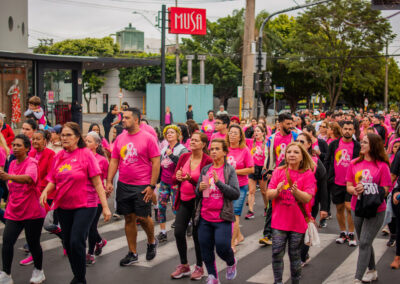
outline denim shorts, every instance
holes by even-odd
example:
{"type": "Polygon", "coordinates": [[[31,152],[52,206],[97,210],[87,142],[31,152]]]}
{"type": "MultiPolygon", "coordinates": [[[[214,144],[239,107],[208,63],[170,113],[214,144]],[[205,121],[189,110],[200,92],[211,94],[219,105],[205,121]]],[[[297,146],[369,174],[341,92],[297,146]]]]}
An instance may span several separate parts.
{"type": "Polygon", "coordinates": [[[240,187],[240,197],[236,200],[233,201],[234,213],[235,215],[240,216],[241,216],[247,193],[248,189],[248,184],[245,185],[240,187]]]}

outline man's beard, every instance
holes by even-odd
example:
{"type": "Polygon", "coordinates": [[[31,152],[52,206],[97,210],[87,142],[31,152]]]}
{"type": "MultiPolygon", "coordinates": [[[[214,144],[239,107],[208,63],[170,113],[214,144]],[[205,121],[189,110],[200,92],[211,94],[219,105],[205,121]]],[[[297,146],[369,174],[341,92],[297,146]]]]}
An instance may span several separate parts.
{"type": "Polygon", "coordinates": [[[291,133],[291,128],[282,127],[284,133],[287,135],[291,133]]]}

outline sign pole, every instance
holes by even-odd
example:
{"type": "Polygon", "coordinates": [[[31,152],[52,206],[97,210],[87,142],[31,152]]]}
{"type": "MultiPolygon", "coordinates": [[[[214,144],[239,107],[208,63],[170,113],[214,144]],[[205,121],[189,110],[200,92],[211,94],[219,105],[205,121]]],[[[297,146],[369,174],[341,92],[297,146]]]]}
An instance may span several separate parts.
{"type": "Polygon", "coordinates": [[[275,84],[273,88],[274,88],[273,106],[273,115],[275,120],[276,116],[276,85],[275,84]]]}
{"type": "Polygon", "coordinates": [[[166,5],[162,5],[161,20],[161,73],[161,77],[160,98],[160,128],[162,129],[165,124],[165,71],[165,48],[166,26],[166,5]]]}

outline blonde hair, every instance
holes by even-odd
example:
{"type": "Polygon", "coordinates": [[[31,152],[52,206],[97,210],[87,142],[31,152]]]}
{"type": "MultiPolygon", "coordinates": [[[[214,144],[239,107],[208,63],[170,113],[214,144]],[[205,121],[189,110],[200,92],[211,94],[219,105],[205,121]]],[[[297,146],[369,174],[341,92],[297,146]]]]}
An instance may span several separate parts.
{"type": "Polygon", "coordinates": [[[292,142],[286,147],[285,156],[285,163],[284,167],[287,168],[288,168],[287,157],[286,157],[289,148],[295,146],[299,147],[300,150],[302,154],[303,159],[302,160],[300,163],[299,170],[303,172],[304,172],[310,169],[312,171],[314,171],[315,164],[311,156],[308,152],[304,147],[303,145],[298,142],[292,142]]]}
{"type": "Polygon", "coordinates": [[[229,148],[231,143],[229,137],[229,133],[232,128],[235,128],[239,130],[240,134],[239,148],[242,149],[246,147],[247,147],[246,142],[246,138],[244,133],[241,127],[237,124],[231,124],[228,129],[228,134],[225,139],[228,145],[229,148]]]}
{"type": "Polygon", "coordinates": [[[7,156],[9,155],[10,151],[9,147],[8,147],[5,139],[1,132],[0,133],[0,147],[4,148],[4,149],[6,152],[7,156]]]}

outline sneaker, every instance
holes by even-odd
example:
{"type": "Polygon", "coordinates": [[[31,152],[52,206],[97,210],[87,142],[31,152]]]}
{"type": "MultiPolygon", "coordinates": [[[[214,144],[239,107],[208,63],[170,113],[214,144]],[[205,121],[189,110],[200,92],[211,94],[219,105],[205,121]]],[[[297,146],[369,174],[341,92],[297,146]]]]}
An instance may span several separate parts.
{"type": "Polygon", "coordinates": [[[134,252],[129,252],[120,262],[120,266],[129,266],[133,264],[138,262],[138,255],[133,253],[134,252]]]}
{"type": "Polygon", "coordinates": [[[303,260],[301,263],[301,267],[306,267],[304,266],[308,265],[311,260],[311,258],[307,253],[306,259],[303,263],[303,260]]]}
{"type": "Polygon", "coordinates": [[[369,282],[376,281],[378,279],[378,275],[376,270],[370,270],[368,268],[364,275],[362,279],[362,282],[369,282]]]}
{"type": "Polygon", "coordinates": [[[211,275],[208,276],[206,282],[206,284],[220,284],[220,281],[214,277],[215,276],[211,274],[211,275]]]}
{"type": "Polygon", "coordinates": [[[171,224],[171,228],[175,228],[175,221],[171,224]]]}
{"type": "Polygon", "coordinates": [[[396,238],[392,236],[391,236],[388,241],[386,245],[389,247],[394,247],[396,243],[396,238]]]}
{"type": "Polygon", "coordinates": [[[160,243],[168,241],[167,240],[167,233],[164,233],[160,232],[158,236],[157,237],[157,238],[160,243]]]}
{"type": "Polygon", "coordinates": [[[246,220],[253,219],[255,218],[255,216],[254,212],[248,211],[247,215],[245,217],[246,220]]]}
{"type": "Polygon", "coordinates": [[[272,241],[267,237],[263,237],[265,238],[261,238],[259,241],[259,244],[268,245],[272,245],[272,241]]]}
{"type": "Polygon", "coordinates": [[[93,264],[97,261],[95,261],[95,256],[93,255],[87,254],[86,257],[86,265],[88,266],[93,264]]]}
{"type": "Polygon", "coordinates": [[[326,220],[328,220],[332,219],[332,216],[330,212],[328,212],[328,216],[327,216],[326,220]]]}
{"type": "Polygon", "coordinates": [[[95,249],[95,253],[94,251],[95,256],[99,256],[102,252],[102,250],[107,244],[107,240],[105,239],[104,238],[101,242],[97,243],[96,242],[95,249]]]}
{"type": "Polygon", "coordinates": [[[320,220],[320,222],[319,227],[322,228],[326,228],[327,226],[327,220],[325,219],[324,219],[320,220]]]}
{"type": "Polygon", "coordinates": [[[28,254],[29,253],[30,253],[28,244],[24,244],[22,248],[20,248],[21,250],[28,254]]]}
{"type": "Polygon", "coordinates": [[[115,220],[120,220],[121,218],[121,216],[119,214],[115,213],[114,212],[113,217],[115,220]]]}
{"type": "Polygon", "coordinates": [[[198,267],[200,266],[195,265],[195,268],[191,275],[191,280],[201,280],[204,275],[204,271],[203,267],[198,267]]]}
{"type": "Polygon", "coordinates": [[[28,254],[30,255],[26,258],[20,261],[20,265],[21,265],[25,266],[33,264],[34,260],[33,262],[33,258],[31,254],[28,254]]]}
{"type": "Polygon", "coordinates": [[[336,239],[336,243],[340,244],[344,244],[347,240],[347,234],[345,232],[341,232],[339,238],[336,239]]]}
{"type": "Polygon", "coordinates": [[[32,274],[32,278],[31,276],[30,283],[33,284],[39,284],[45,281],[46,278],[45,277],[43,270],[39,270],[35,268],[34,267],[32,274]]]}
{"type": "Polygon", "coordinates": [[[187,263],[186,265],[181,264],[179,265],[178,265],[175,271],[171,274],[171,278],[175,279],[179,279],[183,277],[188,276],[191,274],[190,267],[187,263]]]}
{"type": "Polygon", "coordinates": [[[357,240],[356,242],[355,237],[353,233],[349,233],[348,236],[349,247],[350,246],[355,246],[353,247],[357,246],[357,240]]]}
{"type": "Polygon", "coordinates": [[[157,253],[157,247],[159,242],[156,238],[154,244],[147,244],[146,259],[146,260],[150,261],[150,260],[154,259],[157,253]]]}
{"type": "Polygon", "coordinates": [[[187,237],[192,237],[193,233],[193,226],[191,222],[189,222],[187,229],[187,237]]]}
{"type": "Polygon", "coordinates": [[[362,284],[362,281],[358,280],[359,279],[355,279],[353,282],[353,284],[362,284]]]}
{"type": "Polygon", "coordinates": [[[11,275],[6,274],[5,272],[1,271],[0,274],[0,284],[12,284],[14,283],[12,278],[11,275]]]}
{"type": "Polygon", "coordinates": [[[387,236],[391,233],[390,232],[388,225],[385,225],[383,229],[382,230],[382,234],[383,236],[387,236]]]}
{"type": "Polygon", "coordinates": [[[232,280],[236,278],[237,274],[237,270],[236,265],[237,267],[237,262],[235,258],[235,261],[233,265],[231,266],[227,266],[226,275],[226,279],[228,280],[232,280]]]}
{"type": "Polygon", "coordinates": [[[52,234],[59,234],[61,233],[61,229],[58,225],[54,224],[51,224],[47,226],[44,226],[45,230],[52,234]]]}

